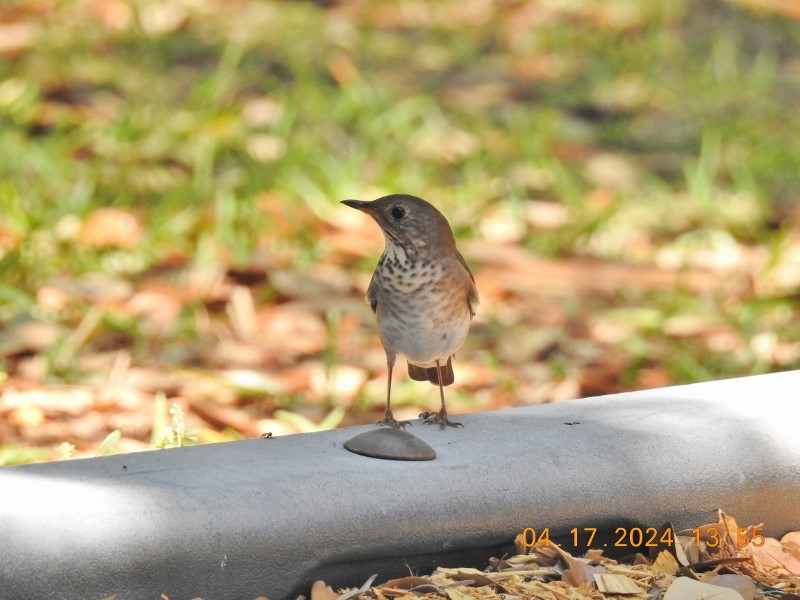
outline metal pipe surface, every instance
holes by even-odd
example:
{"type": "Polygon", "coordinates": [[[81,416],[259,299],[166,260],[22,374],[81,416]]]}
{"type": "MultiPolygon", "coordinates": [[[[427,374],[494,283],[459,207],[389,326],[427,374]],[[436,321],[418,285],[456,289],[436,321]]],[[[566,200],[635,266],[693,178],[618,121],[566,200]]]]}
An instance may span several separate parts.
{"type": "Polygon", "coordinates": [[[441,565],[485,558],[527,527],[550,528],[551,536],[564,535],[573,527],[659,526],[669,520],[679,529],[711,521],[720,507],[744,524],[765,523],[765,533],[776,536],[800,527],[800,371],[789,372],[459,416],[466,428],[441,431],[415,423],[412,432],[436,449],[437,459],[425,463],[370,459],[344,450],[343,442],[368,427],[0,469],[0,600],[83,598],[169,598],[246,599],[263,595],[278,600],[308,593],[312,582],[320,577],[333,586],[360,585],[372,572],[384,579],[441,565]]]}

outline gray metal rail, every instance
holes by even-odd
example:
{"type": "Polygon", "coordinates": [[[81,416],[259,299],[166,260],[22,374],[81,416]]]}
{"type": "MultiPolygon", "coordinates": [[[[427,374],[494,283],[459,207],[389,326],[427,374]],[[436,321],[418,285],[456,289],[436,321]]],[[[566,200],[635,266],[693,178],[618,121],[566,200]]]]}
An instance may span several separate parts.
{"type": "Polygon", "coordinates": [[[552,537],[576,527],[657,526],[671,520],[679,529],[711,521],[720,507],[745,524],[765,523],[766,534],[779,535],[800,525],[800,371],[790,372],[460,416],[465,428],[442,431],[416,423],[412,431],[436,449],[437,459],[423,463],[371,459],[345,451],[342,443],[364,428],[0,469],[0,599],[103,598],[115,593],[118,600],[149,598],[245,599],[263,595],[275,600],[307,594],[314,579],[323,578],[332,586],[359,585],[375,571],[383,579],[419,570],[483,559],[526,527],[549,528],[552,537]]]}

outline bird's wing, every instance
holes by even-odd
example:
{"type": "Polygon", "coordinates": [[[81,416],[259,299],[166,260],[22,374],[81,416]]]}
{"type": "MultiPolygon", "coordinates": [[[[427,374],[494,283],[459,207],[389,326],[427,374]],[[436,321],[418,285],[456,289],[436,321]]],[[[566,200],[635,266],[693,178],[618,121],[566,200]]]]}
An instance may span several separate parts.
{"type": "Polygon", "coordinates": [[[456,252],[457,259],[469,275],[471,280],[471,284],[468,289],[467,300],[469,306],[471,317],[475,316],[479,302],[479,298],[474,277],[465,260],[460,252],[456,252]]]}
{"type": "Polygon", "coordinates": [[[370,282],[367,292],[366,297],[367,302],[369,303],[374,314],[377,312],[377,307],[378,303],[377,294],[375,286],[375,280],[374,275],[370,282]]]}

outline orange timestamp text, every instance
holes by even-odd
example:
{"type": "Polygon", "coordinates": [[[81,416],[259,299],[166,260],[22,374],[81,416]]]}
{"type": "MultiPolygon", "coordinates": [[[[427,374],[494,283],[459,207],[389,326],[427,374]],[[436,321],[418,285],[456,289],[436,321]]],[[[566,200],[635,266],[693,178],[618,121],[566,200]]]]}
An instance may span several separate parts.
{"type": "MultiPolygon", "coordinates": [[[[673,547],[675,543],[675,535],[671,527],[659,529],[652,527],[616,527],[614,531],[614,540],[602,545],[623,548],[673,547]]],[[[735,533],[713,527],[704,527],[691,530],[697,544],[705,543],[706,547],[715,548],[724,545],[727,538],[732,545],[742,548],[750,544],[757,547],[763,546],[766,540],[761,527],[748,528],[740,527],[735,533]]],[[[550,545],[550,528],[544,528],[538,531],[528,526],[521,533],[522,545],[529,548],[537,545],[550,545]]],[[[573,547],[591,547],[599,528],[589,527],[575,528],[569,530],[573,547]]]]}

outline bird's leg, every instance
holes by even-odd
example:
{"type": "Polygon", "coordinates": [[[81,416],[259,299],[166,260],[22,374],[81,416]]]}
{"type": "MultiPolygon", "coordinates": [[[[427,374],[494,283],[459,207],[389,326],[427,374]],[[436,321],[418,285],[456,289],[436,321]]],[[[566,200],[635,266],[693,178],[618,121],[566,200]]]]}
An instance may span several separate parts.
{"type": "Polygon", "coordinates": [[[425,418],[424,422],[429,424],[432,423],[437,423],[440,425],[440,429],[443,430],[448,426],[453,427],[463,427],[462,423],[451,421],[447,418],[447,414],[445,402],[443,384],[442,382],[443,378],[439,359],[436,359],[436,363],[441,403],[440,411],[431,413],[425,418]]]}
{"type": "Polygon", "coordinates": [[[387,355],[388,378],[387,385],[387,396],[385,413],[383,419],[377,422],[377,425],[383,426],[383,425],[392,427],[396,429],[405,427],[410,424],[408,421],[397,421],[393,416],[390,405],[391,399],[392,373],[396,357],[387,355]]]}

